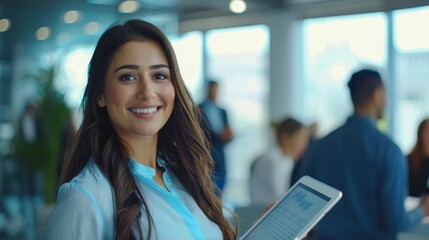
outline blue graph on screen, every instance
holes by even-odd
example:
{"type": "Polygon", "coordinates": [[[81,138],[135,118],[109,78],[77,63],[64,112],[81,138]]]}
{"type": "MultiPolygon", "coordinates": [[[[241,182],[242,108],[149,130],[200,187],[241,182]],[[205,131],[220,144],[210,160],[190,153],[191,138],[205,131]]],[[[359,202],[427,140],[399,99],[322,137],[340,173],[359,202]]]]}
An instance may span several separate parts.
{"type": "Polygon", "coordinates": [[[293,194],[293,199],[295,199],[297,201],[298,205],[302,210],[306,210],[312,206],[312,202],[308,200],[306,200],[307,194],[306,194],[302,192],[299,192],[294,195],[293,194]]]}
{"type": "Polygon", "coordinates": [[[247,240],[262,240],[260,239],[269,240],[292,240],[296,239],[304,234],[307,226],[322,210],[326,205],[330,198],[319,193],[309,187],[300,183],[275,206],[271,210],[251,231],[245,238],[247,240]]]}

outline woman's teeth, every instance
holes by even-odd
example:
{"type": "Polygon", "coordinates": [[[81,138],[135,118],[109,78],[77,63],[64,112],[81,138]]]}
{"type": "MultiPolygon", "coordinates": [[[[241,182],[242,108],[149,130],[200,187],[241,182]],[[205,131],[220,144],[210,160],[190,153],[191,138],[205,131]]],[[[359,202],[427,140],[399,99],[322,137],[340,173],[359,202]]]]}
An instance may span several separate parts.
{"type": "Polygon", "coordinates": [[[132,112],[140,114],[143,113],[147,114],[148,113],[152,113],[156,112],[157,108],[158,107],[153,107],[149,108],[134,108],[131,110],[132,112]]]}

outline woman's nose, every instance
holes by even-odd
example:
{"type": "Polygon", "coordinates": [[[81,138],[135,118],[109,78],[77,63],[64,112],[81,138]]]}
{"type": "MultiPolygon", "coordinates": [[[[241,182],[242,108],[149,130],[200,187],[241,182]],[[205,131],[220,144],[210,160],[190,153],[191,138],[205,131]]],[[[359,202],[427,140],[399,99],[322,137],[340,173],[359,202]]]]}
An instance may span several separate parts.
{"type": "Polygon", "coordinates": [[[143,80],[138,86],[137,98],[141,100],[147,101],[152,99],[156,96],[155,95],[154,87],[151,81],[147,80],[143,80]]]}

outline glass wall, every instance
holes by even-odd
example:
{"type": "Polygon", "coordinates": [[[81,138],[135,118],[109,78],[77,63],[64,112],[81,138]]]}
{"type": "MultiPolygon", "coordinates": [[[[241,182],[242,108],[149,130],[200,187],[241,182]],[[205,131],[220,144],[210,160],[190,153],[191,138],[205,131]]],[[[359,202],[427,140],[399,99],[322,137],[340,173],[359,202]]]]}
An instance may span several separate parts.
{"type": "Polygon", "coordinates": [[[203,87],[204,84],[203,79],[203,33],[195,31],[196,32],[191,32],[178,36],[171,36],[170,39],[175,50],[176,55],[179,65],[181,73],[187,87],[196,101],[201,101],[204,96],[203,87]]]}
{"type": "Polygon", "coordinates": [[[408,153],[414,144],[416,139],[417,126],[423,118],[429,116],[429,95],[427,91],[429,87],[429,32],[416,27],[429,20],[429,6],[393,11],[390,19],[385,12],[303,20],[302,24],[303,30],[304,54],[303,69],[305,82],[304,99],[307,109],[311,109],[307,114],[309,118],[316,120],[320,126],[320,134],[324,135],[340,125],[352,111],[352,106],[346,85],[351,73],[359,68],[367,66],[374,67],[382,72],[385,79],[389,96],[388,108],[386,112],[389,116],[379,122],[381,129],[386,131],[402,149],[404,153],[408,153]],[[389,125],[390,129],[387,128],[387,120],[394,123],[389,125]],[[392,29],[392,34],[389,34],[388,29],[392,29]],[[390,35],[394,39],[387,39],[390,35]],[[392,42],[393,46],[388,45],[392,42]]]}
{"type": "Polygon", "coordinates": [[[207,31],[207,77],[219,81],[219,93],[218,102],[226,109],[234,134],[234,139],[227,145],[226,152],[228,172],[224,198],[238,204],[248,204],[248,181],[250,164],[266,147],[268,137],[267,132],[269,125],[268,98],[269,92],[269,31],[267,26],[263,25],[250,26],[207,31]]]}
{"type": "Polygon", "coordinates": [[[429,22],[429,7],[422,7],[395,11],[393,14],[393,22],[395,29],[393,39],[395,52],[395,67],[394,71],[396,82],[396,101],[395,112],[396,122],[395,131],[396,129],[395,139],[406,153],[410,151],[415,143],[417,130],[418,126],[422,119],[429,116],[429,31],[423,30],[420,26],[424,23],[429,22]]]}
{"type": "Polygon", "coordinates": [[[303,21],[303,46],[304,56],[303,61],[304,79],[304,98],[305,108],[309,109],[307,118],[318,123],[320,130],[319,134],[324,135],[340,125],[344,122],[348,115],[352,114],[352,104],[350,100],[349,93],[346,85],[351,73],[361,67],[368,66],[374,67],[382,71],[385,69],[387,60],[386,37],[386,19],[383,13],[370,14],[312,19],[303,21]]]}

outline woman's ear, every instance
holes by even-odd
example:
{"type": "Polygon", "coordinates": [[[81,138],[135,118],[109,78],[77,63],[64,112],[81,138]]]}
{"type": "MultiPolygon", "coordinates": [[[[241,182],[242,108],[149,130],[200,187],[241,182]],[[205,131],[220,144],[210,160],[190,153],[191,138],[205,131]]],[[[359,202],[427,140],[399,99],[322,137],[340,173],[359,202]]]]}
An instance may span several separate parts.
{"type": "Polygon", "coordinates": [[[99,96],[97,99],[97,103],[99,107],[105,107],[106,105],[105,100],[103,96],[99,96]]]}

